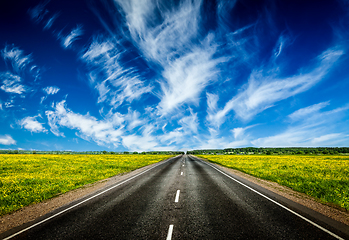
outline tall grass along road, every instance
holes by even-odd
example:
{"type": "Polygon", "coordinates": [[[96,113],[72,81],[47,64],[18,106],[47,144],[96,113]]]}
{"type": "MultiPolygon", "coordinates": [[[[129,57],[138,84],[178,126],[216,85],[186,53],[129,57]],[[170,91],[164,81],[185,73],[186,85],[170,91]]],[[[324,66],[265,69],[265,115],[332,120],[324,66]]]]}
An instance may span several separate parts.
{"type": "Polygon", "coordinates": [[[349,156],[297,156],[291,155],[287,156],[239,155],[197,155],[208,160],[211,162],[219,164],[223,166],[235,169],[265,180],[270,180],[291,188],[296,191],[304,193],[315,198],[322,203],[330,203],[345,210],[349,211],[349,156]]]}

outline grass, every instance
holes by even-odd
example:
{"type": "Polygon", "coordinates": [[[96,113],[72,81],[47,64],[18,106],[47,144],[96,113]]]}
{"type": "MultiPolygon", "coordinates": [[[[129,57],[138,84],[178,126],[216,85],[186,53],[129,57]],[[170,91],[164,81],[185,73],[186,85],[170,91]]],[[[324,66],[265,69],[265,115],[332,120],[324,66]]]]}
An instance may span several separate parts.
{"type": "Polygon", "coordinates": [[[91,183],[122,173],[128,172],[144,166],[152,164],[171,157],[168,155],[37,155],[5,154],[0,156],[0,216],[10,213],[30,204],[37,203],[85,185],[91,183]]]}
{"type": "Polygon", "coordinates": [[[262,179],[269,180],[291,188],[296,191],[301,192],[313,197],[323,203],[329,203],[334,205],[343,209],[349,210],[349,156],[304,156],[284,155],[280,156],[250,155],[198,155],[198,157],[205,158],[211,162],[219,164],[223,166],[235,169],[262,179]]]}

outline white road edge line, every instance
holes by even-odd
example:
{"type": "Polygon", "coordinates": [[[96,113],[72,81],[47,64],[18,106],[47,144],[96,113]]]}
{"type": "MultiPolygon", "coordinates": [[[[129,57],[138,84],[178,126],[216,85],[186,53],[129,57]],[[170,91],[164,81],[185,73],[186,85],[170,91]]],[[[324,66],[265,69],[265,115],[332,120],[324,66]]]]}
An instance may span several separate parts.
{"type": "Polygon", "coordinates": [[[176,197],[175,198],[175,202],[178,202],[179,200],[179,198],[180,190],[177,190],[176,197]]]}
{"type": "Polygon", "coordinates": [[[167,236],[166,240],[171,240],[172,239],[173,227],[175,225],[170,224],[172,225],[169,225],[168,233],[167,236]]]}
{"type": "Polygon", "coordinates": [[[234,178],[217,168],[212,165],[205,162],[205,161],[201,161],[203,162],[229,178],[235,181],[245,187],[256,193],[274,203],[281,207],[297,216],[311,224],[315,226],[334,237],[340,240],[346,240],[344,239],[321,226],[303,216],[294,211],[279,203],[261,193],[243,183],[234,178]]]}
{"type": "Polygon", "coordinates": [[[24,232],[41,224],[70,210],[92,199],[109,191],[131,180],[153,169],[154,168],[159,166],[167,162],[169,159],[162,163],[152,167],[140,173],[121,182],[107,189],[80,202],[51,216],[43,220],[24,229],[10,236],[3,239],[3,240],[7,240],[12,238],[24,232]]]}

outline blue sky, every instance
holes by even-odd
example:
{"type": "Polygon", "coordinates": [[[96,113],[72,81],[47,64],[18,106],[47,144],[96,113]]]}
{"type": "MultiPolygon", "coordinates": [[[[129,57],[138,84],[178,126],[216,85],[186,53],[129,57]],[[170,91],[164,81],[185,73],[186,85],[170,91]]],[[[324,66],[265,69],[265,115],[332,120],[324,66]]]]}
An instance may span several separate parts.
{"type": "Polygon", "coordinates": [[[349,72],[348,68],[349,32],[349,1],[224,1],[99,0],[65,0],[25,1],[1,1],[0,13],[0,149],[70,150],[81,151],[87,150],[132,151],[205,149],[234,147],[349,146],[349,72]]]}

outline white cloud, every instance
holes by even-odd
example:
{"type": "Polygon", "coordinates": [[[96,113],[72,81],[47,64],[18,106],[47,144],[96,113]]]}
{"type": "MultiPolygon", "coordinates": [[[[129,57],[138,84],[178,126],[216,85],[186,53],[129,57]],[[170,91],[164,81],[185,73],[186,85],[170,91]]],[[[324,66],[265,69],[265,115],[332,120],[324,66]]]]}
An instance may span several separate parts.
{"type": "Polygon", "coordinates": [[[42,96],[40,99],[40,104],[42,104],[45,99],[48,97],[46,96],[42,96]]]}
{"type": "Polygon", "coordinates": [[[3,135],[1,136],[0,137],[0,144],[3,145],[16,145],[16,141],[9,135],[3,135]]]}
{"type": "Polygon", "coordinates": [[[14,107],[14,103],[13,105],[14,101],[13,99],[8,100],[10,101],[5,102],[5,107],[7,108],[14,107]]]}
{"type": "Polygon", "coordinates": [[[183,1],[176,5],[171,3],[167,4],[157,4],[152,1],[118,1],[118,3],[121,7],[125,16],[130,33],[132,38],[145,57],[147,61],[163,69],[160,74],[161,76],[158,80],[161,87],[161,92],[156,95],[161,99],[158,107],[160,114],[165,115],[186,104],[194,104],[198,105],[200,94],[206,86],[215,81],[218,70],[217,65],[224,60],[221,58],[215,59],[214,55],[217,47],[214,41],[215,35],[211,33],[205,36],[201,36],[200,29],[202,0],[187,1],[183,1]],[[159,14],[159,19],[154,19],[154,14],[159,14]]]}
{"type": "Polygon", "coordinates": [[[343,134],[339,133],[330,133],[332,134],[321,135],[323,136],[316,137],[311,141],[314,145],[318,144],[322,144],[333,141],[334,140],[339,140],[344,137],[343,134]]]}
{"type": "Polygon", "coordinates": [[[54,14],[51,18],[48,19],[44,27],[44,30],[50,29],[52,26],[54,22],[58,17],[58,14],[54,14]]]}
{"type": "Polygon", "coordinates": [[[209,47],[206,47],[202,49],[194,49],[177,59],[172,61],[165,69],[162,74],[165,81],[160,81],[161,89],[162,91],[160,95],[161,101],[159,104],[160,111],[164,114],[171,112],[185,103],[193,103],[198,105],[200,93],[204,90],[207,85],[215,80],[215,76],[218,71],[216,68],[217,60],[211,59],[215,51],[209,47]]]}
{"type": "Polygon", "coordinates": [[[347,126],[343,123],[340,120],[349,108],[349,104],[326,112],[317,112],[313,111],[311,116],[300,120],[296,125],[291,125],[284,131],[278,134],[271,136],[259,138],[251,141],[253,145],[261,147],[279,147],[302,146],[339,146],[347,143],[348,139],[348,133],[347,126]],[[340,134],[336,133],[341,130],[340,134]]]}
{"type": "Polygon", "coordinates": [[[329,105],[330,104],[328,100],[327,102],[323,102],[316,104],[303,108],[300,109],[294,112],[288,116],[292,121],[302,120],[303,119],[308,116],[314,113],[316,113],[323,108],[329,105]]]}
{"type": "Polygon", "coordinates": [[[317,66],[311,70],[305,73],[301,73],[306,70],[302,70],[299,74],[289,77],[282,78],[278,76],[278,69],[267,70],[254,70],[251,74],[248,83],[243,86],[238,94],[225,104],[224,108],[216,113],[214,117],[216,122],[222,123],[227,114],[232,110],[234,110],[237,117],[245,121],[252,119],[257,114],[273,106],[277,102],[308,90],[310,88],[323,79],[339,58],[343,53],[343,51],[329,49],[322,54],[317,58],[318,62],[317,66]]]}
{"type": "Polygon", "coordinates": [[[187,135],[188,135],[191,133],[197,133],[198,131],[198,127],[199,121],[197,115],[197,113],[193,113],[192,109],[188,109],[190,110],[190,115],[182,118],[178,121],[179,123],[183,128],[187,135]]]}
{"type": "Polygon", "coordinates": [[[22,72],[32,61],[32,59],[31,55],[25,55],[23,51],[16,47],[12,46],[6,45],[4,49],[1,51],[2,57],[3,57],[5,61],[10,61],[14,71],[18,74],[22,72]]]}
{"type": "Polygon", "coordinates": [[[244,128],[238,127],[240,128],[234,128],[232,131],[234,135],[234,138],[237,139],[241,136],[243,136],[244,132],[245,132],[245,128],[244,128]]]}
{"type": "Polygon", "coordinates": [[[126,148],[131,149],[134,151],[142,151],[151,150],[156,148],[158,144],[157,139],[156,137],[152,135],[154,128],[152,125],[146,125],[143,131],[141,136],[135,134],[124,136],[122,138],[122,143],[126,148]]]}
{"type": "Polygon", "coordinates": [[[217,128],[222,124],[224,115],[226,114],[221,111],[218,111],[218,104],[219,96],[216,94],[212,94],[207,92],[206,94],[207,104],[207,116],[206,118],[209,124],[217,128]]]}
{"type": "Polygon", "coordinates": [[[57,93],[57,92],[61,89],[55,86],[49,86],[44,88],[43,87],[43,91],[48,95],[53,95],[57,93]]]}
{"type": "MultiPolygon", "coordinates": [[[[66,107],[65,100],[52,105],[53,110],[45,112],[51,132],[57,136],[64,136],[60,129],[66,128],[76,130],[76,135],[83,139],[96,142],[97,144],[105,146],[112,145],[115,147],[122,145],[130,150],[136,151],[140,151],[162,149],[175,149],[176,145],[184,144],[185,137],[192,135],[192,133],[197,131],[197,115],[190,111],[190,115],[182,117],[177,123],[182,126],[163,134],[159,134],[162,124],[166,120],[149,118],[148,114],[145,115],[146,119],[142,118],[140,113],[129,108],[128,114],[113,113],[110,111],[101,121],[88,114],[84,115],[75,113],[66,107]]],[[[188,147],[187,143],[185,146],[188,147]]]]}
{"type": "Polygon", "coordinates": [[[26,92],[27,90],[27,88],[23,85],[21,83],[21,78],[17,75],[13,75],[12,73],[8,72],[4,73],[0,73],[0,79],[2,80],[3,84],[2,86],[1,84],[1,89],[6,92],[11,93],[21,94],[26,92]]]}
{"type": "Polygon", "coordinates": [[[76,28],[72,29],[70,33],[66,36],[62,37],[61,36],[62,44],[65,48],[69,48],[73,42],[79,39],[79,38],[83,33],[82,26],[77,26],[76,28]]]}
{"type": "Polygon", "coordinates": [[[114,108],[116,108],[126,101],[130,103],[140,98],[143,94],[151,92],[153,88],[150,86],[145,85],[145,81],[134,68],[124,67],[119,59],[123,56],[124,51],[122,46],[118,44],[112,39],[103,38],[101,36],[94,39],[88,48],[82,56],[81,59],[85,61],[92,69],[89,75],[91,85],[98,91],[99,94],[98,103],[106,102],[114,108]]]}
{"type": "Polygon", "coordinates": [[[41,116],[35,116],[33,117],[27,117],[23,119],[18,122],[21,127],[26,129],[30,131],[31,132],[37,133],[41,132],[45,132],[47,131],[43,126],[43,124],[37,121],[36,118],[41,116]]]}
{"type": "Polygon", "coordinates": [[[85,115],[77,114],[66,108],[65,104],[65,100],[55,104],[55,107],[54,111],[46,111],[45,114],[46,114],[51,128],[51,132],[58,136],[64,136],[64,134],[58,131],[60,127],[66,127],[71,129],[75,129],[79,131],[79,136],[86,140],[92,140],[101,145],[106,144],[112,144],[117,147],[121,140],[120,138],[124,132],[124,125],[120,124],[125,121],[125,117],[119,114],[115,114],[111,116],[105,120],[98,120],[94,117],[89,115],[90,114],[85,115]]]}
{"type": "Polygon", "coordinates": [[[247,130],[256,126],[258,125],[256,123],[255,125],[251,125],[246,127],[238,127],[231,130],[234,135],[234,139],[237,140],[246,139],[246,137],[249,137],[245,135],[246,130],[247,130]]]}

